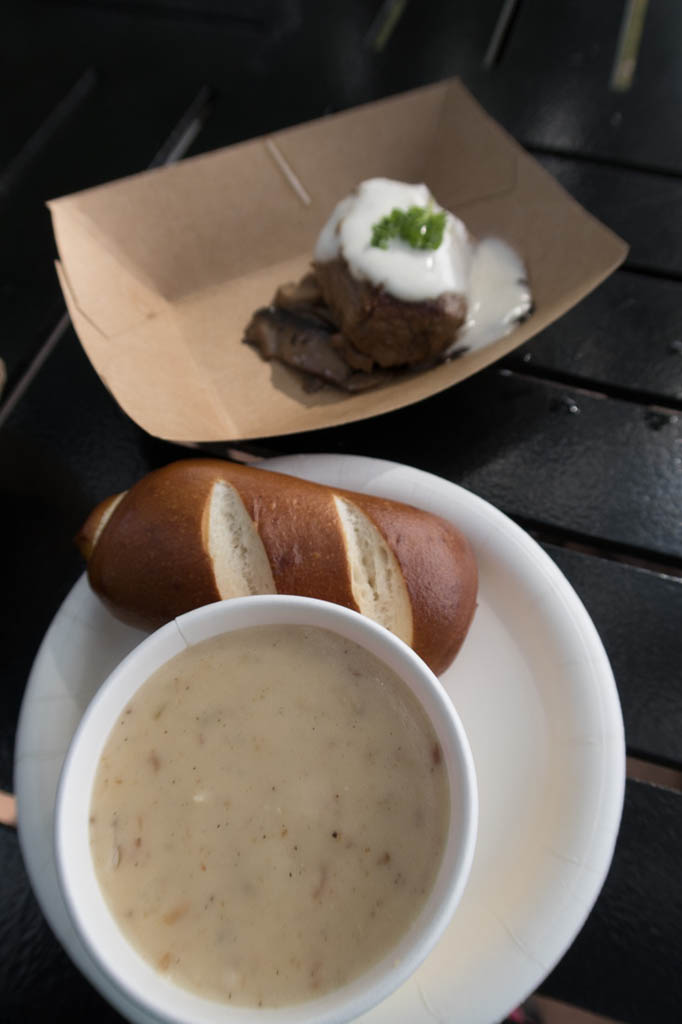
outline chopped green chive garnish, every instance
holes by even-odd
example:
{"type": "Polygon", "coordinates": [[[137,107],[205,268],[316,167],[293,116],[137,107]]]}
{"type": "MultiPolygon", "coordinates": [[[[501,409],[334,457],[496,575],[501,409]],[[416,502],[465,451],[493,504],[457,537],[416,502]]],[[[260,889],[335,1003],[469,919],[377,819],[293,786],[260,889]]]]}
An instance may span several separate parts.
{"type": "Polygon", "coordinates": [[[406,210],[395,208],[372,227],[372,246],[387,249],[389,241],[394,238],[402,239],[415,249],[437,249],[442,243],[446,220],[446,211],[435,212],[429,207],[413,206],[406,210]]]}

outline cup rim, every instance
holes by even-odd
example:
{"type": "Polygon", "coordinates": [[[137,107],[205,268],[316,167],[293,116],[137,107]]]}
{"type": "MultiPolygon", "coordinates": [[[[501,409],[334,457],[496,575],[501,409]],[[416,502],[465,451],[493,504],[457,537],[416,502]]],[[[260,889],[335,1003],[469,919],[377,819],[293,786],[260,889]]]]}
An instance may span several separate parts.
{"type": "Polygon", "coordinates": [[[336,1024],[353,1019],[387,997],[408,978],[431,951],[447,927],[466,886],[473,859],[478,821],[478,799],[474,763],[465,730],[452,702],[438,678],[409,646],[382,626],[353,610],[314,598],[275,594],[233,598],[192,610],[166,624],[139,643],[106,678],[88,706],[69,746],[58,784],[55,811],[55,845],[58,881],[68,913],[79,937],[104,974],[136,1007],[168,1024],[211,1024],[257,1020],[261,1024],[336,1024]],[[87,824],[92,786],[99,758],[117,715],[156,669],[187,647],[226,632],[267,624],[297,624],[324,627],[369,649],[401,677],[422,706],[436,732],[450,781],[450,825],[441,864],[429,897],[411,926],[380,961],[344,986],[318,998],[274,1008],[252,1008],[204,998],[166,979],[136,951],[120,930],[98,885],[89,852],[88,828],[74,829],[72,822],[87,824]]]}

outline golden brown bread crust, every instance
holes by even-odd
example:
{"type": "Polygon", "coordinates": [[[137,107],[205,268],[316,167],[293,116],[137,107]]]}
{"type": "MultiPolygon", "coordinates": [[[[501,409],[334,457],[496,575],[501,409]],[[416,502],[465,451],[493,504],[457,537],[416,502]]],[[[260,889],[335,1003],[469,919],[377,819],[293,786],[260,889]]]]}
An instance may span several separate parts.
{"type": "Polygon", "coordinates": [[[295,488],[280,476],[209,458],[182,460],[155,471],[138,481],[114,510],[92,551],[92,540],[100,520],[114,499],[107,499],[94,509],[75,540],[88,561],[88,574],[91,586],[118,618],[141,628],[154,628],[191,609],[220,599],[207,546],[207,516],[211,490],[217,479],[234,484],[256,526],[269,559],[277,592],[319,597],[357,610],[331,492],[299,479],[295,488]]]}
{"type": "Polygon", "coordinates": [[[277,592],[325,599],[358,610],[351,589],[350,571],[333,495],[351,499],[374,524],[394,552],[403,573],[413,610],[413,647],[438,675],[452,662],[466,635],[476,606],[477,568],[468,540],[446,520],[401,503],[313,483],[290,476],[213,459],[187,459],[152,472],[135,484],[115,507],[92,549],[92,540],[113,498],[101,503],[90,515],[76,540],[88,561],[88,574],[92,588],[118,617],[143,628],[154,628],[191,609],[220,599],[207,546],[209,494],[217,479],[235,486],[259,533],[269,559],[277,592]]]}
{"type": "Polygon", "coordinates": [[[331,490],[304,480],[271,472],[264,478],[265,471],[211,459],[212,472],[236,487],[258,531],[268,557],[278,593],[317,597],[358,610],[352,593],[350,573],[331,490]]]}
{"type": "Polygon", "coordinates": [[[87,561],[91,556],[97,534],[102,520],[107,514],[110,508],[116,501],[119,495],[112,495],[101,502],[97,505],[88,518],[75,538],[75,542],[81,554],[87,561]]]}
{"type": "MultiPolygon", "coordinates": [[[[101,533],[88,562],[88,576],[93,589],[119,618],[141,628],[156,628],[185,611],[221,599],[212,574],[210,557],[206,548],[207,532],[206,516],[210,492],[215,476],[200,460],[186,460],[180,480],[172,465],[149,474],[136,483],[119,503],[101,533]]],[[[101,504],[94,511],[80,533],[90,535],[94,531],[101,504]]]]}
{"type": "Polygon", "coordinates": [[[411,506],[363,494],[352,494],[352,499],[372,520],[394,552],[402,570],[413,610],[413,647],[436,674],[441,674],[454,659],[466,636],[475,612],[478,586],[478,572],[475,558],[469,543],[462,533],[446,520],[411,506]]]}

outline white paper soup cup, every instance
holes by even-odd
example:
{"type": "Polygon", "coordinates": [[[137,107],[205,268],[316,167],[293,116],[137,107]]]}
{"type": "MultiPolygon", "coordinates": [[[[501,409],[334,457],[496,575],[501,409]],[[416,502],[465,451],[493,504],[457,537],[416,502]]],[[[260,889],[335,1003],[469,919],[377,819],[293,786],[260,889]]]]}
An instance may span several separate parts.
{"type": "Polygon", "coordinates": [[[388,631],[357,613],[327,602],[281,595],[234,599],[199,608],[166,625],[141,643],[104,682],[84,715],[67,754],[58,791],[56,809],[56,850],[59,878],[66,904],[82,942],[111,982],[135,1005],[158,1020],[175,1024],[248,1024],[326,1024],[351,1020],[388,996],[418,967],[442,935],[464,890],[473,857],[477,824],[477,795],[472,755],[461,723],[440,682],[416,654],[388,631]],[[449,780],[451,811],[445,850],[435,884],[418,918],[384,959],[341,988],[313,1000],[277,1008],[246,1008],[204,998],[173,983],[137,953],[121,932],[104,899],[95,872],[89,844],[89,820],[91,795],[99,758],[114,723],[140,686],[162,665],[184,649],[211,637],[243,628],[271,624],[318,626],[358,643],[395,671],[420,702],[435,730],[449,780]]]}

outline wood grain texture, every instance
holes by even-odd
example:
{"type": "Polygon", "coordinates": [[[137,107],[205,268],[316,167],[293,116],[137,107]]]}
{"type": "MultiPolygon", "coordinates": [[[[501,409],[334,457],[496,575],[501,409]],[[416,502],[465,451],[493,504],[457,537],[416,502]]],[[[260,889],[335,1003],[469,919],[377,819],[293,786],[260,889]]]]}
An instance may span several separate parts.
{"type": "Polygon", "coordinates": [[[515,352],[505,363],[508,367],[542,376],[562,375],[576,384],[594,390],[621,391],[646,402],[679,408],[682,401],[682,284],[619,270],[572,310],[515,352]]]}
{"type": "Polygon", "coordinates": [[[552,545],[545,545],[547,551],[567,577],[584,603],[602,639],[616,679],[623,712],[627,749],[634,756],[682,768],[682,738],[678,724],[682,718],[682,694],[679,684],[679,667],[682,662],[682,633],[679,628],[682,617],[682,579],[673,578],[636,567],[552,545]]]}
{"type": "Polygon", "coordinates": [[[682,564],[682,532],[680,524],[682,473],[682,421],[676,414],[492,368],[412,407],[344,427],[262,440],[266,449],[278,452],[308,451],[357,452],[415,465],[463,485],[524,522],[577,533],[597,543],[650,552],[654,557],[682,564]]]}
{"type": "Polygon", "coordinates": [[[60,946],[45,920],[32,892],[24,867],[17,834],[14,830],[0,826],[0,863],[2,867],[2,880],[0,884],[3,912],[0,916],[0,993],[2,997],[2,1020],[8,1024],[29,1020],[34,1024],[60,1024],[81,1019],[96,1021],[100,1024],[124,1024],[123,1018],[107,1004],[78,971],[60,946]]]}
{"type": "Polygon", "coordinates": [[[577,0],[557,5],[540,0],[523,0],[494,77],[478,74],[469,82],[490,110],[524,145],[554,148],[565,153],[575,152],[618,164],[628,164],[682,173],[682,134],[679,130],[679,113],[682,96],[678,43],[682,26],[682,9],[676,0],[652,0],[648,3],[632,86],[625,93],[611,89],[611,77],[626,5],[622,0],[577,0]]]}
{"type": "Polygon", "coordinates": [[[678,227],[682,221],[682,178],[604,166],[570,158],[536,154],[542,164],[577,200],[622,237],[631,246],[626,265],[678,280],[682,279],[682,235],[678,227]]]}
{"type": "Polygon", "coordinates": [[[541,987],[541,992],[559,999],[566,999],[620,1021],[641,1024],[678,1019],[682,996],[682,976],[675,966],[682,957],[682,934],[678,925],[682,914],[682,891],[670,881],[678,876],[679,853],[682,843],[682,794],[640,782],[628,781],[622,825],[614,858],[601,898],[572,947],[541,987]]]}

